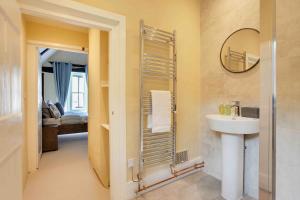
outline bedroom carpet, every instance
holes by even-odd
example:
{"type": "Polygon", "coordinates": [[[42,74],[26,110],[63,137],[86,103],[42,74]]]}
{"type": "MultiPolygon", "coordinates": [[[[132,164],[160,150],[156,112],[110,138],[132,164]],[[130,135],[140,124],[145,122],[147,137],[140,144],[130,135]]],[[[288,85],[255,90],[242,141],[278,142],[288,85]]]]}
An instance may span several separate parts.
{"type": "Polygon", "coordinates": [[[59,150],[51,152],[44,153],[41,159],[39,169],[37,172],[29,176],[24,193],[24,200],[100,200],[109,200],[109,190],[104,188],[99,181],[89,163],[87,151],[87,133],[82,133],[78,134],[72,134],[59,136],[59,150]]]}

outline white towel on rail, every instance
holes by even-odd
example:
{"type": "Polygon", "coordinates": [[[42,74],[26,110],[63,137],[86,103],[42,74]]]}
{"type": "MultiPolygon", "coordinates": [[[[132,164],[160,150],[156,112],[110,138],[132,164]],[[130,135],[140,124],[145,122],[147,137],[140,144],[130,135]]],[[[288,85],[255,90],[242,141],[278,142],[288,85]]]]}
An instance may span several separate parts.
{"type": "Polygon", "coordinates": [[[148,127],[151,123],[152,127],[152,133],[170,132],[171,130],[171,92],[169,91],[155,90],[151,90],[152,106],[152,123],[148,121],[148,127]]]}
{"type": "Polygon", "coordinates": [[[248,69],[252,67],[256,62],[257,64],[258,59],[259,61],[259,56],[253,55],[255,54],[246,53],[246,62],[245,60],[246,64],[246,69],[248,69]]]}

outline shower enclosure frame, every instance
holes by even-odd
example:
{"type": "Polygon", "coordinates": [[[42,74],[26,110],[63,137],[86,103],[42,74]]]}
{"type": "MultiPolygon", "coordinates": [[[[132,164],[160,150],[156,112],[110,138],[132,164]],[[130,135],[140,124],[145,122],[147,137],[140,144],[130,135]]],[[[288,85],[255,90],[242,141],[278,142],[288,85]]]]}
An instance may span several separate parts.
{"type": "Polygon", "coordinates": [[[276,200],[276,118],[277,114],[276,111],[277,107],[276,94],[277,87],[276,78],[276,11],[276,0],[264,0],[260,1],[261,29],[261,75],[261,115],[260,145],[259,150],[260,154],[259,175],[259,199],[264,200],[276,200]]]}

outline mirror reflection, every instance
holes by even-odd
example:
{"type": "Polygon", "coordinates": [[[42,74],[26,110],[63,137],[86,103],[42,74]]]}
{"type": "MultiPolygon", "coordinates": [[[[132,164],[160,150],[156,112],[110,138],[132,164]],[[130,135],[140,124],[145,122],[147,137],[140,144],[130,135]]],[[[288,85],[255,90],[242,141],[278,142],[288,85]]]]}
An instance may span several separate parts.
{"type": "Polygon", "coordinates": [[[259,55],[260,49],[260,44],[259,31],[255,29],[249,28],[245,28],[236,31],[227,38],[223,44],[220,54],[220,59],[222,64],[225,69],[231,72],[235,73],[239,73],[247,71],[254,67],[258,64],[260,59],[259,55]]]}

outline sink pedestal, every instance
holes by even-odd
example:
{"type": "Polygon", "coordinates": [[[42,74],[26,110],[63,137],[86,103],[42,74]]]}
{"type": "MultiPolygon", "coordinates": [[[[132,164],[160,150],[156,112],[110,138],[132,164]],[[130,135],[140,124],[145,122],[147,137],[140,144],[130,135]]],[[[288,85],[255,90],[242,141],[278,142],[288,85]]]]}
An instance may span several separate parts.
{"type": "Polygon", "coordinates": [[[241,200],[243,197],[243,178],[244,172],[243,174],[244,162],[244,135],[240,134],[222,134],[221,139],[222,137],[222,197],[227,200],[241,200]]]}
{"type": "Polygon", "coordinates": [[[243,198],[243,194],[244,156],[244,134],[253,134],[259,132],[259,120],[257,119],[241,117],[234,117],[215,114],[205,116],[208,120],[209,127],[214,131],[221,132],[222,144],[222,196],[227,200],[240,200],[243,198]]]}

